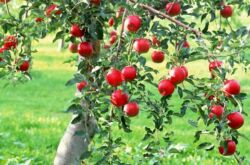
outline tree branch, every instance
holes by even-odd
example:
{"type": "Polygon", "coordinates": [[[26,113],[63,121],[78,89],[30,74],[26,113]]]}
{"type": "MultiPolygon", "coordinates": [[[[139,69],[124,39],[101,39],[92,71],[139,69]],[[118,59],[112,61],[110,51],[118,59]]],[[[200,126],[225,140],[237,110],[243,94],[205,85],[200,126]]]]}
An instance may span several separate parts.
{"type": "MultiPolygon", "coordinates": [[[[152,7],[144,4],[138,3],[137,4],[137,5],[153,13],[159,17],[160,15],[161,17],[159,18],[163,18],[162,17],[167,19],[172,22],[182,27],[187,30],[189,30],[196,34],[196,36],[200,37],[202,35],[202,31],[201,33],[200,31],[193,28],[185,24],[180,21],[179,21],[168,15],[155,9],[152,7]]],[[[133,0],[130,0],[130,2],[135,3],[137,3],[133,0]]]]}

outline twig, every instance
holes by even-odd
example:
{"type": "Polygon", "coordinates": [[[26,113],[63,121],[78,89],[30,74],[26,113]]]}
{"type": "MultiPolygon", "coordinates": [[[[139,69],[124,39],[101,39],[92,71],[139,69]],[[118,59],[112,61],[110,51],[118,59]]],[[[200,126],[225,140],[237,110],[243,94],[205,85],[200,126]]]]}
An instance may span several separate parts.
{"type": "MultiPolygon", "coordinates": [[[[180,21],[179,21],[168,15],[155,9],[152,7],[144,4],[138,3],[137,4],[137,5],[157,15],[163,17],[176,24],[182,27],[187,30],[189,30],[196,34],[196,36],[200,37],[202,34],[203,33],[185,24],[180,21]]],[[[133,0],[130,0],[130,2],[135,3],[137,3],[133,0]]]]}

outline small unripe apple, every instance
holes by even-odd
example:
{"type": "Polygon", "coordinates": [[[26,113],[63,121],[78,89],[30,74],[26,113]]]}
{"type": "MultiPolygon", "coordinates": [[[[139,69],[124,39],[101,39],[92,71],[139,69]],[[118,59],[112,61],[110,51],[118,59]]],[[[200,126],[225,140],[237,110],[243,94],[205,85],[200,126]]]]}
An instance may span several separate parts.
{"type": "Polygon", "coordinates": [[[82,82],[76,84],[76,86],[79,92],[81,92],[83,89],[84,88],[88,85],[87,81],[83,80],[82,82]]]}
{"type": "Polygon", "coordinates": [[[244,122],[244,118],[242,114],[239,112],[232,112],[234,113],[230,113],[227,117],[227,118],[229,122],[228,126],[229,124],[229,128],[230,127],[233,129],[238,129],[243,126],[244,122]]]}
{"type": "Polygon", "coordinates": [[[160,63],[163,62],[165,57],[164,52],[160,51],[153,51],[151,55],[151,57],[152,61],[156,63],[160,63]]]}
{"type": "Polygon", "coordinates": [[[183,82],[186,78],[187,74],[182,67],[176,67],[169,71],[170,81],[174,84],[178,84],[183,82]]]}
{"type": "Polygon", "coordinates": [[[211,107],[211,112],[209,116],[210,118],[214,118],[213,117],[215,114],[217,118],[220,119],[221,119],[222,116],[224,111],[224,107],[220,105],[215,105],[211,107]]]}
{"type": "Polygon", "coordinates": [[[72,43],[70,43],[68,48],[71,53],[77,53],[78,51],[78,44],[72,43]]]}
{"type": "Polygon", "coordinates": [[[84,35],[84,30],[83,30],[78,26],[80,25],[74,24],[71,26],[70,32],[73,37],[83,37],[84,35]]]}
{"type": "Polygon", "coordinates": [[[228,5],[224,5],[223,7],[224,8],[220,10],[220,13],[222,17],[227,18],[232,16],[233,14],[233,8],[232,7],[228,5]]]}
{"type": "Polygon", "coordinates": [[[111,102],[114,106],[119,107],[123,106],[128,103],[129,99],[129,97],[127,93],[123,93],[123,91],[121,90],[117,90],[113,92],[111,96],[111,102]]]}
{"type": "Polygon", "coordinates": [[[29,69],[30,65],[29,61],[24,61],[19,65],[18,69],[23,72],[27,71],[29,69]]]}
{"type": "Polygon", "coordinates": [[[181,5],[177,2],[169,2],[166,6],[166,8],[165,9],[167,14],[171,16],[176,16],[180,14],[181,10],[181,5]]]}
{"type": "Polygon", "coordinates": [[[114,19],[115,18],[111,17],[108,22],[108,23],[111,28],[114,24],[114,19]]]}
{"type": "Polygon", "coordinates": [[[90,0],[90,3],[93,5],[99,6],[101,2],[101,0],[90,0]]]}
{"type": "Polygon", "coordinates": [[[131,102],[127,104],[124,106],[124,112],[127,116],[132,117],[137,116],[139,113],[139,105],[135,102],[131,102]]]}
{"type": "Polygon", "coordinates": [[[127,66],[122,69],[122,74],[124,78],[125,81],[132,81],[136,78],[137,74],[136,68],[132,66],[127,66]]]}
{"type": "Polygon", "coordinates": [[[127,17],[124,24],[125,29],[130,32],[137,32],[141,26],[142,22],[139,16],[135,15],[131,15],[127,17]]]}
{"type": "Polygon", "coordinates": [[[140,38],[138,39],[136,39],[133,45],[134,50],[138,53],[140,54],[143,53],[147,53],[149,51],[150,47],[150,43],[148,39],[140,38]]]}
{"type": "Polygon", "coordinates": [[[9,50],[17,47],[18,43],[18,41],[16,37],[12,35],[7,36],[4,40],[4,44],[3,47],[5,50],[9,50]]]}
{"type": "Polygon", "coordinates": [[[118,36],[114,35],[112,36],[111,36],[109,41],[110,45],[112,45],[116,42],[117,38],[117,37],[118,36]]]}
{"type": "Polygon", "coordinates": [[[94,51],[93,48],[92,44],[88,42],[83,42],[79,44],[78,47],[78,53],[83,57],[91,57],[92,56],[94,51]]]}
{"type": "Polygon", "coordinates": [[[117,69],[113,68],[107,73],[106,78],[106,80],[109,85],[116,87],[122,84],[123,80],[123,77],[121,71],[117,69]]]}
{"type": "Polygon", "coordinates": [[[40,17],[36,17],[38,18],[35,18],[35,22],[40,23],[44,21],[44,19],[40,17]]]}
{"type": "Polygon", "coordinates": [[[153,36],[152,39],[152,45],[155,46],[160,46],[160,42],[156,36],[153,36]]]}
{"type": "Polygon", "coordinates": [[[216,60],[209,63],[209,70],[210,72],[215,69],[220,68],[222,67],[223,63],[222,61],[216,60]]]}
{"type": "Polygon", "coordinates": [[[225,80],[224,87],[224,91],[226,96],[234,95],[238,95],[240,92],[240,88],[241,90],[239,82],[235,80],[227,80],[226,82],[225,80]]]}
{"type": "Polygon", "coordinates": [[[123,7],[119,7],[119,8],[116,13],[116,18],[120,18],[123,14],[125,10],[123,7]]]}
{"type": "Polygon", "coordinates": [[[161,81],[160,82],[158,85],[158,89],[161,95],[163,96],[167,96],[172,95],[175,89],[175,88],[174,84],[169,80],[165,79],[161,81]]]}
{"type": "Polygon", "coordinates": [[[49,17],[54,13],[55,15],[59,15],[63,12],[59,9],[58,10],[58,6],[55,4],[50,5],[47,9],[46,8],[45,14],[48,18],[49,17]]]}
{"type": "Polygon", "coordinates": [[[228,149],[224,149],[224,146],[220,146],[219,149],[220,154],[225,155],[223,156],[228,156],[233,155],[236,151],[236,143],[232,140],[227,140],[226,143],[226,148],[228,149]]]}

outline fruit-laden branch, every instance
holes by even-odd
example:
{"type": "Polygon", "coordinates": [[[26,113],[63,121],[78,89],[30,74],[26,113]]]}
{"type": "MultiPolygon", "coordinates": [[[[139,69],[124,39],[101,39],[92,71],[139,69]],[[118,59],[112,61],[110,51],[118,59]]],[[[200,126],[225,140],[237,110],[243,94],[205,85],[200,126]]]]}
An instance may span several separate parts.
{"type": "MultiPolygon", "coordinates": [[[[144,4],[138,3],[137,4],[137,5],[153,13],[157,16],[159,17],[160,16],[165,18],[178,25],[182,27],[187,30],[189,30],[196,34],[196,36],[200,37],[202,34],[203,33],[185,24],[180,21],[179,21],[168,15],[163,13],[163,12],[157,10],[150,6],[144,4]]],[[[130,2],[135,3],[137,3],[134,0],[130,0],[130,2]]]]}

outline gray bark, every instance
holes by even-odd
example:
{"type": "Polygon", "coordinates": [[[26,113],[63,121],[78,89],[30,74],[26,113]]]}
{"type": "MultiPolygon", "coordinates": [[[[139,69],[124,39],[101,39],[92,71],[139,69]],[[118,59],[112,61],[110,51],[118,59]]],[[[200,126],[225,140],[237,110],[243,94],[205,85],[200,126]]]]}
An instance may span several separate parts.
{"type": "Polygon", "coordinates": [[[75,124],[69,124],[67,129],[64,135],[61,140],[57,150],[56,156],[54,160],[54,165],[77,165],[81,164],[81,155],[88,151],[88,147],[97,130],[97,124],[95,118],[85,114],[84,118],[83,116],[81,120],[81,121],[75,124]],[[77,131],[79,134],[79,131],[84,133],[84,135],[76,135],[77,131]]]}

